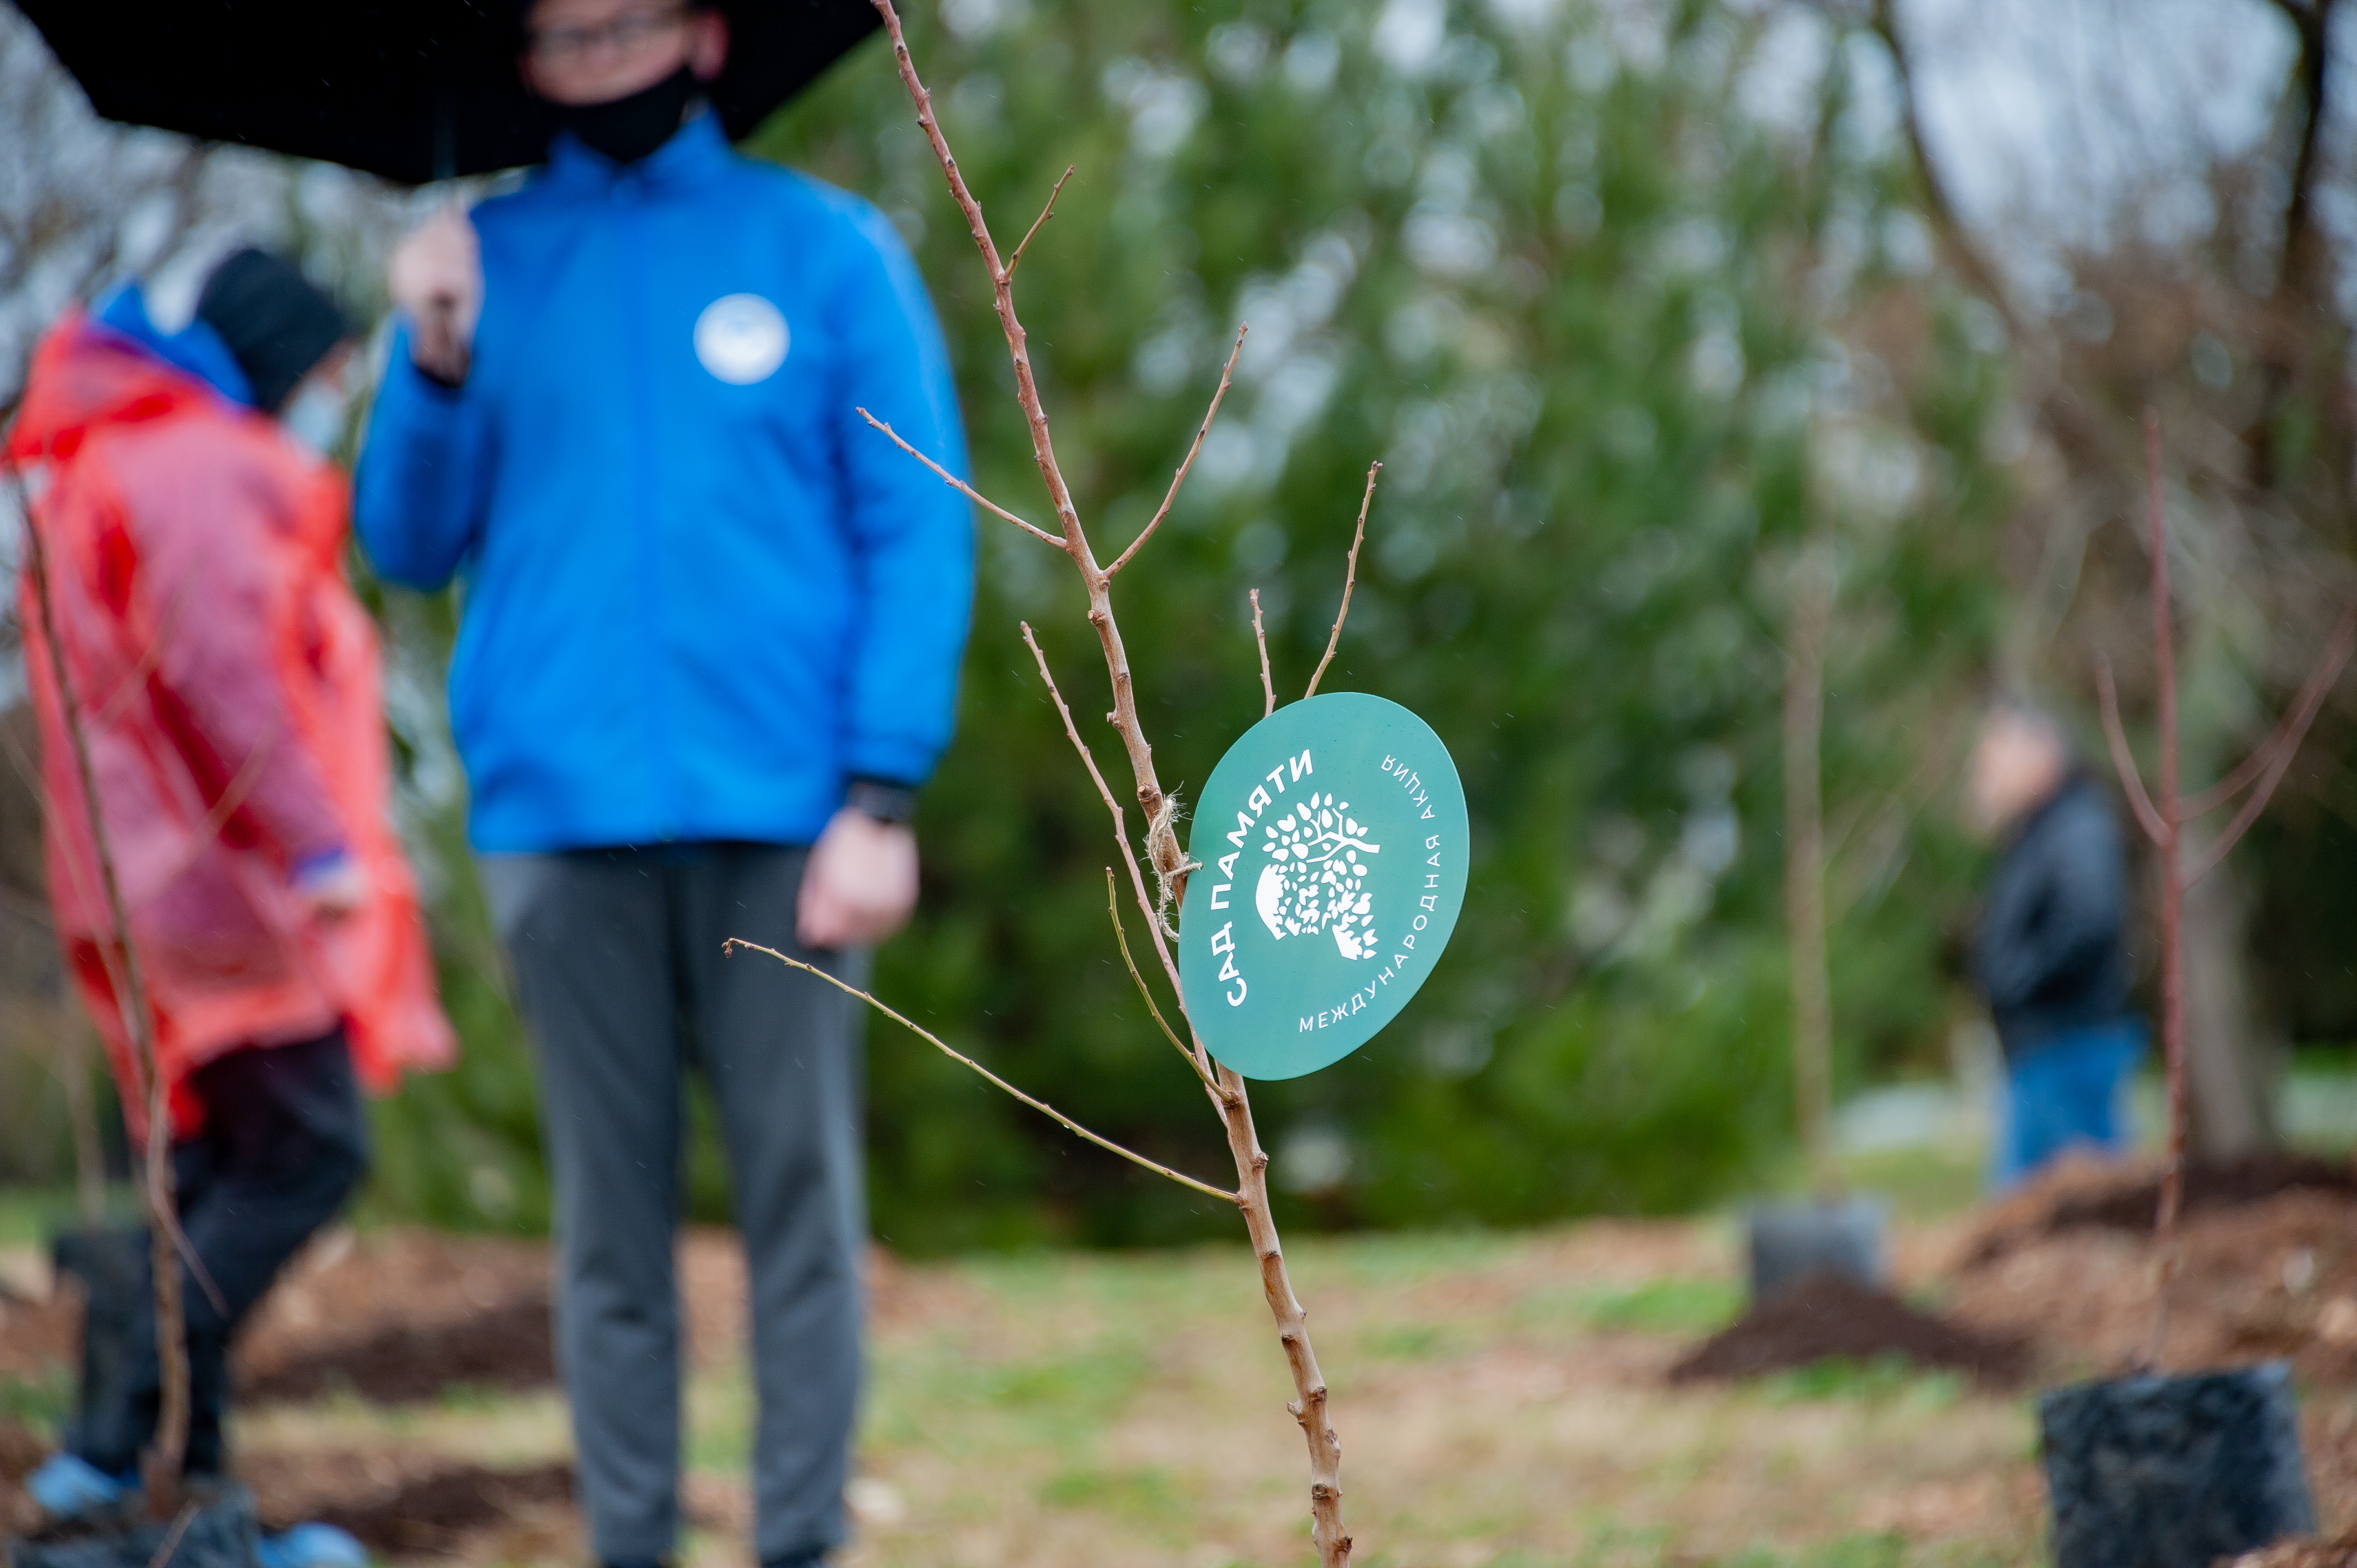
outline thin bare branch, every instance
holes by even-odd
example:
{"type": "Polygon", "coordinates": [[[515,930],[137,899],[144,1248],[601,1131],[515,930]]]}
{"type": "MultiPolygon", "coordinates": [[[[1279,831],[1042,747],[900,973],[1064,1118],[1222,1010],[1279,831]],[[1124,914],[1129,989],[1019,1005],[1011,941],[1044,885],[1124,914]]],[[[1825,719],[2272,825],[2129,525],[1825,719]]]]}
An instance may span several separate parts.
{"type": "MultiPolygon", "coordinates": [[[[1158,908],[1146,887],[1135,855],[1126,837],[1125,814],[1081,736],[1028,623],[1019,623],[1023,639],[1033,654],[1038,669],[1070,740],[1109,811],[1117,848],[1124,865],[1128,870],[1137,905],[1147,919],[1149,933],[1168,980],[1183,1006],[1183,991],[1177,965],[1169,951],[1158,908]]],[[[1200,1076],[1211,1085],[1209,1053],[1198,1037],[1189,1054],[1200,1076]]]]}
{"type": "Polygon", "coordinates": [[[149,1506],[160,1518],[177,1498],[189,1426],[190,1395],[185,1315],[175,1240],[187,1247],[178,1223],[174,1168],[171,1162],[169,1088],[161,1067],[148,997],[116,869],[81,705],[59,635],[43,526],[36,520],[20,483],[18,501],[36,590],[42,648],[58,689],[115,946],[120,948],[121,987],[116,997],[145,1082],[145,1190],[152,1228],[151,1267],[162,1387],[154,1444],[145,1456],[149,1506]]]}
{"type": "Polygon", "coordinates": [[[1110,601],[1111,579],[1098,564],[1059,465],[1028,349],[1028,338],[983,211],[957,164],[933,113],[931,96],[917,73],[892,0],[872,0],[892,44],[897,70],[918,111],[917,116],[993,280],[995,309],[1006,341],[1016,381],[1016,397],[1027,419],[1035,459],[1063,532],[1063,547],[1079,572],[1089,600],[1088,619],[1098,635],[1112,690],[1110,719],[1127,753],[1145,827],[1145,850],[1162,888],[1173,898],[1182,892],[1189,863],[1174,832],[1177,811],[1159,786],[1148,742],[1138,718],[1134,677],[1110,601]]]}
{"type": "MultiPolygon", "coordinates": [[[[897,68],[994,283],[994,300],[1015,371],[1017,397],[1028,423],[1035,458],[1088,598],[1088,618],[1100,641],[1114,701],[1108,718],[1125,746],[1146,827],[1145,848],[1168,903],[1182,897],[1191,863],[1176,837],[1177,803],[1161,789],[1138,709],[1134,677],[1111,603],[1111,577],[1098,566],[1058,464],[1006,270],[1001,267],[979,204],[967,186],[933,114],[930,96],[915,70],[892,0],[872,0],[892,42],[897,68]]],[[[1245,1083],[1222,1066],[1214,1094],[1238,1179],[1237,1198],[1297,1397],[1288,1406],[1302,1428],[1308,1452],[1313,1537],[1322,1568],[1348,1568],[1354,1543],[1344,1522],[1340,1442],[1329,1418],[1329,1393],[1313,1349],[1305,1311],[1292,1288],[1268,1195],[1267,1155],[1259,1144],[1245,1083]]],[[[1133,859],[1132,882],[1157,951],[1184,1014],[1184,994],[1159,908],[1148,899],[1133,859]]],[[[1091,758],[1087,766],[1110,806],[1116,804],[1091,758]]],[[[1056,695],[1070,736],[1079,744],[1069,713],[1056,695]]],[[[1117,806],[1114,813],[1117,839],[1128,852],[1117,806]]],[[[1209,1054],[1195,1036],[1195,1055],[1208,1064],[1209,1054]]]]}
{"type": "Polygon", "coordinates": [[[2237,814],[2185,874],[2185,886],[2191,886],[2219,865],[2264,810],[2296,755],[2327,693],[2357,647],[2357,611],[2345,611],[2302,691],[2287,723],[2289,727],[2281,743],[2274,746],[2266,770],[2237,814]]]}
{"type": "MultiPolygon", "coordinates": [[[[163,1230],[192,1277],[218,1311],[228,1314],[225,1296],[206,1268],[180,1224],[176,1210],[163,1216],[163,1230]]],[[[12,730],[0,725],[0,750],[5,750],[12,766],[45,811],[54,808],[46,786],[12,730]]],[[[128,1020],[131,1015],[131,983],[124,973],[123,961],[111,943],[94,943],[120,1017],[128,1020]]],[[[81,905],[87,908],[100,901],[87,884],[85,874],[77,858],[67,856],[60,861],[81,905]]],[[[146,1066],[135,1051],[132,1061],[136,1095],[141,1104],[151,1104],[154,1098],[146,1066]]],[[[15,911],[56,929],[53,917],[18,907],[15,911]]],[[[17,901],[12,894],[7,900],[13,907],[17,901]]],[[[206,832],[218,832],[217,823],[206,832]]]]}
{"type": "Polygon", "coordinates": [[[2161,1365],[2167,1338],[2172,1286],[2178,1261],[2177,1223],[2182,1194],[2188,1119],[2181,920],[2185,883],[2182,860],[2178,709],[2161,431],[2158,411],[2148,406],[2143,413],[2143,427],[2158,757],[2158,800],[2153,812],[2163,828],[2158,843],[2162,865],[2160,997],[2169,1105],[2167,1150],[2156,1210],[2154,1318],[2145,1364],[2156,1371],[2161,1365]]]}
{"type": "Polygon", "coordinates": [[[2190,823],[2226,805],[2265,774],[2287,730],[2291,714],[2288,710],[2274,732],[2224,779],[2179,805],[2180,822],[2190,823]]]}
{"type": "Polygon", "coordinates": [[[944,483],[987,510],[1060,550],[1065,547],[1064,540],[1039,528],[987,499],[901,437],[888,424],[861,405],[856,411],[867,424],[884,434],[905,452],[918,460],[942,478],[944,483]]]}
{"type": "MultiPolygon", "coordinates": [[[[1126,836],[1123,808],[1104,779],[1085,742],[1079,735],[1069,707],[1064,701],[1028,621],[1019,623],[1022,638],[1033,654],[1044,684],[1058,712],[1069,738],[1108,810],[1124,864],[1128,866],[1142,908],[1151,915],[1154,907],[1126,836]]],[[[1171,978],[1176,981],[1175,967],[1171,978]]]]}
{"type": "Polygon", "coordinates": [[[1053,187],[1041,213],[1015,249],[1005,265],[1004,279],[1010,283],[1031,240],[1053,215],[1056,199],[1066,183],[1073,175],[1076,166],[1069,166],[1053,187]]]}
{"type": "Polygon", "coordinates": [[[867,993],[847,983],[821,968],[769,947],[733,937],[723,942],[724,952],[743,949],[763,954],[818,978],[882,1014],[1021,1102],[1050,1118],[1081,1138],[1186,1187],[1234,1205],[1243,1202],[1239,1194],[1215,1187],[1167,1167],[1092,1132],[1040,1100],[1023,1091],[867,993]]]}
{"type": "Polygon", "coordinates": [[[2165,842],[2169,830],[2148,798],[2122,725],[2116,692],[2108,659],[2099,656],[2096,670],[2101,710],[2111,757],[2127,799],[2141,828],[2156,845],[2165,842]]]}
{"type": "Polygon", "coordinates": [[[1232,384],[1232,376],[1249,327],[1241,325],[1205,415],[1184,458],[1176,472],[1162,504],[1131,543],[1103,571],[1108,579],[1118,574],[1152,535],[1171,510],[1179,490],[1203,445],[1222,401],[1232,384]]]}
{"type": "Polygon", "coordinates": [[[892,44],[897,70],[918,111],[918,122],[928,139],[994,283],[994,306],[1007,341],[1017,380],[1017,396],[1028,422],[1035,458],[1063,530],[1065,546],[1087,572],[1095,570],[1092,559],[1082,562],[1088,549],[1070,493],[1055,457],[1047,421],[1028,353],[1028,338],[1014,307],[1010,282],[982,209],[949,147],[933,112],[931,97],[915,70],[899,19],[889,0],[873,0],[892,44]]]}
{"type": "MultiPolygon", "coordinates": [[[[2321,654],[2294,701],[2267,739],[2224,779],[2180,807],[2179,821],[2190,822],[2218,809],[2267,772],[2277,752],[2287,745],[2297,750],[2300,736],[2314,717],[2314,709],[2323,702],[2340,671],[2321,654]]],[[[2333,637],[2338,639],[2357,609],[2344,612],[2341,624],[2336,626],[2333,637]]]]}
{"type": "Polygon", "coordinates": [[[1369,510],[1382,464],[1378,460],[1370,467],[1347,563],[1345,585],[1329,637],[1329,642],[1305,691],[1305,699],[1315,695],[1323,675],[1335,654],[1347,615],[1355,581],[1355,573],[1369,510]]]}
{"type": "Polygon", "coordinates": [[[199,1505],[192,1500],[183,1506],[174,1522],[151,1558],[148,1568],[167,1568],[182,1538],[199,1512],[199,1505]]]}
{"type": "Polygon", "coordinates": [[[1158,1027],[1207,1088],[1216,1088],[1211,1076],[1186,1044],[1180,1040],[1167,1022],[1133,958],[1118,908],[1117,889],[1112,867],[1105,867],[1107,884],[1109,914],[1123,960],[1150,1013],[1158,1027]]]}
{"type": "Polygon", "coordinates": [[[1253,625],[1259,662],[1259,671],[1265,697],[1264,718],[1273,714],[1275,703],[1271,665],[1263,619],[1259,591],[1254,588],[1249,595],[1253,614],[1253,625]]]}

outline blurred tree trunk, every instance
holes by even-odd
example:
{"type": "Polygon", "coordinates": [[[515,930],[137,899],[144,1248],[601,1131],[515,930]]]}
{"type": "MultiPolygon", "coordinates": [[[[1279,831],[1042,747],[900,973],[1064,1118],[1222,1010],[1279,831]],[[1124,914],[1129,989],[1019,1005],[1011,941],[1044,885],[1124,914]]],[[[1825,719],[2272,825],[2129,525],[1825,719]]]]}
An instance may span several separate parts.
{"type": "Polygon", "coordinates": [[[1786,904],[1793,1020],[1794,1088],[1798,1127],[1814,1197],[1831,1202],[1842,1195],[1843,1182],[1835,1152],[1832,1121],[1831,1012],[1826,930],[1821,760],[1824,666],[1833,610],[1835,563],[1831,540],[1821,536],[1805,547],[1796,573],[1782,719],[1785,786],[1786,904]]]}
{"type": "MultiPolygon", "coordinates": [[[[2248,971],[2248,897],[2233,863],[2229,859],[2187,891],[2182,916],[2187,1055],[2191,1147],[2197,1158],[2222,1159],[2275,1146],[2279,1141],[2275,1103],[2287,1053],[2261,1022],[2248,971]]],[[[2187,854],[2198,859],[2203,841],[2189,839],[2187,854]]]]}

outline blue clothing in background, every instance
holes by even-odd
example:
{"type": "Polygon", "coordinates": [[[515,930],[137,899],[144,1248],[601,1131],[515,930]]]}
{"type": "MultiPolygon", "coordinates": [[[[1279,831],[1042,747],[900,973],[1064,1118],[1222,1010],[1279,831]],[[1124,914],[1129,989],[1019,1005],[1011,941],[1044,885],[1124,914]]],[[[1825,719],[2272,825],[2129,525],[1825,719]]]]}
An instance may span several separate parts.
{"type": "Polygon", "coordinates": [[[2114,1155],[2126,1151],[2129,1138],[2123,1101],[2126,1083],[2146,1049],[2146,1028],[2141,1019],[2124,1017],[2106,1025],[2051,1036],[2031,1054],[2015,1058],[2008,1065],[1992,1164],[1992,1184],[2000,1190],[2016,1185],[2072,1147],[2114,1155]]]}
{"type": "Polygon", "coordinates": [[[896,231],[872,207],[807,177],[737,156],[706,113],[647,158],[619,166],[565,134],[522,188],[475,209],[487,292],[467,383],[455,391],[424,376],[396,339],[357,474],[355,529],[380,574],[422,590],[463,579],[463,618],[450,672],[450,718],[472,784],[470,837],[481,852],[534,852],[684,841],[814,842],[856,776],[920,784],[949,738],[973,586],[973,521],[967,502],[859,419],[861,405],[954,473],[966,464],[946,350],[919,276],[896,231]]]}

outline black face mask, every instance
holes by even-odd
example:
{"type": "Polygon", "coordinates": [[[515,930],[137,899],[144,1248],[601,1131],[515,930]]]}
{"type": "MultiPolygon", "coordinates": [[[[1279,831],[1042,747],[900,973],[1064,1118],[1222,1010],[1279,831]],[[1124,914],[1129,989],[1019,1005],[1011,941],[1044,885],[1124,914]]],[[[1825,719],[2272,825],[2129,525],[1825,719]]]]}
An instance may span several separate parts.
{"type": "Polygon", "coordinates": [[[560,123],[589,147],[619,164],[634,163],[659,149],[680,127],[689,102],[698,94],[702,85],[684,63],[671,75],[634,93],[608,102],[559,107],[560,123]]]}

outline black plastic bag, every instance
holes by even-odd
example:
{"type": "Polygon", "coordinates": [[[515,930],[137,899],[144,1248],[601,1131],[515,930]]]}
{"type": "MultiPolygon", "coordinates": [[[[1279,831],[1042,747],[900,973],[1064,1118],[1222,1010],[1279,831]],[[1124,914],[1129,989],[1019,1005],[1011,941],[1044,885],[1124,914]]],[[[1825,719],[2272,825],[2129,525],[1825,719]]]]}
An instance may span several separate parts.
{"type": "Polygon", "coordinates": [[[2229,1371],[2176,1377],[2139,1376],[2079,1384],[2047,1393],[2039,1402],[2046,1472],[2055,1511],[2054,1545],[2058,1568],[2208,1568],[2213,1562],[2317,1528],[2305,1473],[2288,1363],[2278,1361],[2229,1371]]]}

